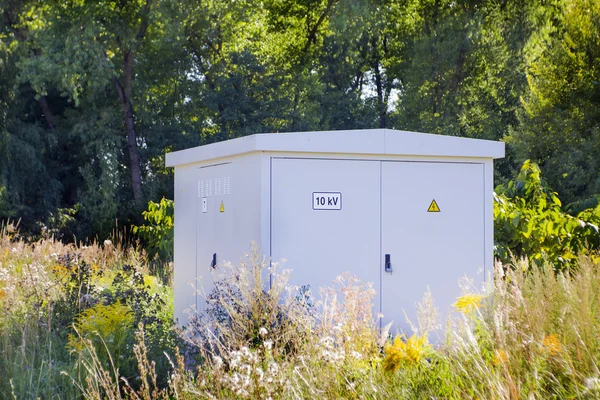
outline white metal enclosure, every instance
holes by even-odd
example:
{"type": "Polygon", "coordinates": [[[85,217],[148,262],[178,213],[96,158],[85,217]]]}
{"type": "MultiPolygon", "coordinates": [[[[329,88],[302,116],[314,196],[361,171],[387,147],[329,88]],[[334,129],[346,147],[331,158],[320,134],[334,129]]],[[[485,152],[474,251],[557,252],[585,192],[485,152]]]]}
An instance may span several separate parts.
{"type": "Polygon", "coordinates": [[[415,305],[429,288],[443,316],[460,293],[458,280],[465,276],[482,283],[493,264],[493,159],[504,157],[504,143],[392,130],[373,130],[260,134],[167,154],[166,164],[175,168],[175,314],[181,324],[187,323],[186,308],[204,308],[204,297],[195,293],[194,286],[206,294],[212,289],[214,272],[223,261],[238,262],[254,241],[263,254],[275,261],[286,259],[285,267],[292,269],[291,284],[310,285],[313,294],[318,294],[318,288],[331,285],[334,278],[347,270],[366,282],[371,282],[377,294],[373,311],[384,315],[382,324],[394,320],[397,329],[409,331],[405,316],[416,321],[415,305]]]}

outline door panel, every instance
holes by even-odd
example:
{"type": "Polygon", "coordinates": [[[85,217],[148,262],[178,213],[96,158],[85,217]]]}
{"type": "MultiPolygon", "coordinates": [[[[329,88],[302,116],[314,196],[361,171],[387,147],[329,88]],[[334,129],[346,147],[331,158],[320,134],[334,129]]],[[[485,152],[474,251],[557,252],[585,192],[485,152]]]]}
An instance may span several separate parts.
{"type": "MultiPolygon", "coordinates": [[[[372,282],[375,289],[379,294],[380,274],[379,265],[380,243],[380,162],[374,161],[305,159],[273,159],[272,160],[271,213],[272,261],[286,260],[284,267],[291,269],[290,282],[295,285],[309,285],[314,296],[319,296],[318,287],[331,286],[335,277],[346,271],[352,271],[364,282],[372,282]]],[[[375,311],[379,311],[378,299],[374,299],[375,311]]]]}
{"type": "MultiPolygon", "coordinates": [[[[447,315],[460,292],[458,282],[461,277],[468,276],[480,282],[484,279],[484,164],[405,162],[382,162],[382,246],[381,263],[383,271],[386,253],[390,255],[392,272],[382,272],[382,286],[381,299],[384,325],[393,320],[397,329],[410,335],[412,332],[404,314],[418,327],[415,303],[421,301],[427,289],[431,290],[435,304],[439,309],[443,327],[447,315]]],[[[431,334],[434,341],[440,330],[431,334]]]]}
{"type": "Polygon", "coordinates": [[[231,163],[223,164],[198,168],[197,173],[198,186],[197,211],[197,225],[196,274],[197,278],[196,287],[198,292],[196,298],[196,307],[198,311],[206,309],[206,296],[213,290],[215,277],[220,273],[219,264],[224,261],[224,255],[230,253],[233,239],[235,215],[232,200],[231,163]],[[211,265],[215,254],[216,265],[211,265]]]}

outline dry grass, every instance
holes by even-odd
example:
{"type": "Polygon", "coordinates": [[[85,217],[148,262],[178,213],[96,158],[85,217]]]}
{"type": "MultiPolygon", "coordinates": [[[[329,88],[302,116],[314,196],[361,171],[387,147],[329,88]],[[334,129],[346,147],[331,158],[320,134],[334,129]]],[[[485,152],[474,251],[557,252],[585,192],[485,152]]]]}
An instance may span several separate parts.
{"type": "MultiPolygon", "coordinates": [[[[77,261],[108,273],[125,263],[144,271],[145,258],[139,252],[114,245],[66,246],[48,239],[30,244],[17,240],[6,231],[0,237],[0,371],[8,379],[0,385],[0,398],[18,398],[157,399],[302,398],[511,399],[591,399],[600,397],[600,317],[600,266],[597,259],[581,257],[577,270],[569,274],[556,274],[551,267],[531,270],[524,261],[510,266],[497,265],[492,291],[468,291],[458,300],[443,344],[434,347],[427,342],[428,332],[436,329],[435,293],[425,293],[413,334],[392,338],[380,331],[371,305],[375,295],[371,286],[346,273],[320,292],[319,301],[306,291],[288,285],[289,272],[267,262],[254,251],[240,266],[228,266],[215,292],[207,295],[207,310],[179,334],[181,351],[172,342],[166,354],[156,351],[156,341],[150,340],[148,327],[138,326],[133,343],[115,358],[114,337],[101,337],[89,332],[77,336],[70,325],[72,345],[67,348],[68,338],[56,331],[61,316],[54,308],[65,295],[65,281],[61,268],[67,268],[65,255],[77,254],[77,261]],[[135,374],[123,375],[123,356],[135,360],[135,374]],[[158,372],[160,362],[169,364],[168,372],[158,372]],[[264,280],[271,274],[271,286],[264,280]],[[79,345],[79,352],[69,352],[79,345]]],[[[84,305],[74,317],[75,326],[86,326],[97,310],[84,305]]],[[[83,302],[87,293],[83,287],[78,291],[83,302]]],[[[118,331],[97,329],[105,336],[118,331]]]]}

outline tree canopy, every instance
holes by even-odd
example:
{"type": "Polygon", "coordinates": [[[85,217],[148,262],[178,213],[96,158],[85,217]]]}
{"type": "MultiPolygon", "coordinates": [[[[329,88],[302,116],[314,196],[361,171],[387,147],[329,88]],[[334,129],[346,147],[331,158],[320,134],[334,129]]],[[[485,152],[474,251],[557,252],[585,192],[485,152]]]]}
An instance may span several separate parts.
{"type": "Polygon", "coordinates": [[[382,127],[505,141],[509,144],[507,158],[498,163],[497,183],[509,181],[527,158],[539,164],[549,184],[567,206],[581,204],[600,192],[600,0],[266,0],[259,2],[245,0],[0,0],[0,220],[21,219],[21,229],[34,235],[45,229],[69,238],[105,238],[119,221],[122,225],[138,224],[147,201],[172,197],[172,173],[164,167],[164,152],[262,132],[374,128],[382,127]]]}

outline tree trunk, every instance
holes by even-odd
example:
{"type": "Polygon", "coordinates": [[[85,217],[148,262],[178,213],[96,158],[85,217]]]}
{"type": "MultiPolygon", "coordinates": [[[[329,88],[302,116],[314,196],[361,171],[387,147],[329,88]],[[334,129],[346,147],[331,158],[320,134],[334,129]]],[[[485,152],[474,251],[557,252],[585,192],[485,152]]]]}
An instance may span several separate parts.
{"type": "Polygon", "coordinates": [[[127,145],[129,158],[133,196],[133,200],[137,202],[142,200],[141,172],[140,161],[137,145],[137,138],[135,126],[134,114],[129,95],[125,90],[117,78],[114,75],[112,78],[122,104],[127,140],[127,145]]]}
{"type": "Polygon", "coordinates": [[[113,75],[112,79],[118,93],[123,109],[124,124],[126,129],[127,143],[130,167],[133,196],[134,203],[140,202],[143,197],[141,181],[141,171],[140,160],[137,145],[137,137],[135,123],[134,113],[132,105],[132,81],[134,77],[133,72],[133,62],[136,52],[139,48],[144,38],[149,25],[149,16],[153,0],[146,0],[146,2],[143,13],[138,32],[135,38],[135,44],[133,48],[122,47],[123,53],[123,68],[122,85],[117,77],[113,75]]]}
{"type": "Polygon", "coordinates": [[[46,96],[40,96],[40,97],[38,101],[39,104],[45,119],[46,119],[48,126],[51,131],[54,131],[55,127],[54,121],[54,117],[52,112],[50,109],[46,96]]]}
{"type": "MultiPolygon", "coordinates": [[[[308,58],[310,48],[312,44],[316,44],[317,40],[317,34],[319,29],[329,15],[338,0],[328,0],[325,10],[322,12],[317,21],[308,32],[305,44],[297,61],[295,74],[301,74],[303,67],[304,69],[308,58]]],[[[294,93],[292,111],[292,126],[295,127],[298,119],[298,108],[300,101],[300,92],[301,90],[299,84],[296,84],[294,93]]],[[[307,15],[308,20],[309,15],[307,15]]]]}
{"type": "Polygon", "coordinates": [[[375,76],[375,80],[378,104],[377,105],[377,110],[379,118],[379,128],[387,128],[387,99],[384,93],[384,85],[380,62],[380,59],[378,51],[378,42],[379,38],[375,35],[372,39],[373,52],[375,56],[372,65],[373,71],[375,76]]]}

